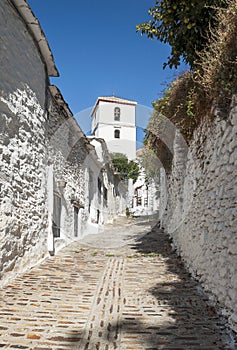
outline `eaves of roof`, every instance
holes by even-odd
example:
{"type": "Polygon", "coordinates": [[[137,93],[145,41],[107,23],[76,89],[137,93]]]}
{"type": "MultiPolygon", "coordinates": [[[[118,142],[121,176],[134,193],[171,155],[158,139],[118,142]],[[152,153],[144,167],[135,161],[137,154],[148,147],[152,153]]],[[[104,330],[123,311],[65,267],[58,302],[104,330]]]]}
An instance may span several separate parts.
{"type": "Polygon", "coordinates": [[[60,108],[64,116],[67,121],[67,124],[73,128],[75,132],[78,136],[78,140],[81,139],[83,140],[84,144],[87,149],[88,153],[94,152],[94,148],[90,143],[90,142],[81,129],[73,115],[68,105],[65,101],[59,89],[59,88],[54,85],[49,85],[49,90],[52,96],[53,97],[60,108]]]}
{"type": "Polygon", "coordinates": [[[48,75],[56,77],[60,75],[56,67],[52,53],[46,38],[38,20],[33,13],[29,5],[26,0],[9,0],[15,7],[25,23],[29,31],[32,35],[38,47],[46,66],[48,75]]]}

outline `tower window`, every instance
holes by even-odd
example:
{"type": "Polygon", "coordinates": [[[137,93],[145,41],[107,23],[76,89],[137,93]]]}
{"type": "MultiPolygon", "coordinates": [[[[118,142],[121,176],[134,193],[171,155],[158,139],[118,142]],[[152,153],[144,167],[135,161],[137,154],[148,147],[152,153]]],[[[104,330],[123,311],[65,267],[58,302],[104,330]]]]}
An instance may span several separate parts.
{"type": "Polygon", "coordinates": [[[120,108],[119,107],[115,107],[114,110],[114,120],[116,121],[120,121],[120,108]]]}
{"type": "Polygon", "coordinates": [[[116,129],[115,131],[114,129],[114,138],[118,138],[119,140],[120,136],[120,130],[116,129]]]}

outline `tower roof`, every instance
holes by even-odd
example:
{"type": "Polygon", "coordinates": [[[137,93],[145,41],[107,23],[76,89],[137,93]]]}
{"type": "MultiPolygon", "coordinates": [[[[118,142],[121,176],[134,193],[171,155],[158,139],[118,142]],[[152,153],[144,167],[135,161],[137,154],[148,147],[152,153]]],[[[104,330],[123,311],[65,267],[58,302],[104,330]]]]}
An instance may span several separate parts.
{"type": "Polygon", "coordinates": [[[92,116],[96,108],[100,101],[101,102],[117,103],[120,104],[131,105],[136,106],[137,104],[137,102],[135,101],[125,99],[113,96],[100,96],[102,97],[98,97],[96,102],[92,110],[91,115],[92,116]]]}

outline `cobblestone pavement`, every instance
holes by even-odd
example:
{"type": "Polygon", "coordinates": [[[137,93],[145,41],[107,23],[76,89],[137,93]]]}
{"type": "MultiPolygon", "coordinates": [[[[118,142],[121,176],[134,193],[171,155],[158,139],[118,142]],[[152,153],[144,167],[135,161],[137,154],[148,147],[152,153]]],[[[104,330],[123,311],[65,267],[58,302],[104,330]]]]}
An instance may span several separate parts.
{"type": "Polygon", "coordinates": [[[20,276],[2,290],[0,302],[0,348],[7,349],[64,350],[74,349],[87,350],[110,350],[114,349],[129,350],[195,350],[199,349],[206,350],[230,349],[230,345],[224,344],[225,337],[222,324],[211,308],[207,306],[205,299],[198,289],[196,284],[184,269],[180,260],[171,252],[167,236],[156,228],[149,230],[150,222],[129,220],[123,217],[114,225],[109,225],[101,235],[88,236],[81,241],[72,244],[60,252],[57,256],[49,258],[25,274],[20,276]]]}

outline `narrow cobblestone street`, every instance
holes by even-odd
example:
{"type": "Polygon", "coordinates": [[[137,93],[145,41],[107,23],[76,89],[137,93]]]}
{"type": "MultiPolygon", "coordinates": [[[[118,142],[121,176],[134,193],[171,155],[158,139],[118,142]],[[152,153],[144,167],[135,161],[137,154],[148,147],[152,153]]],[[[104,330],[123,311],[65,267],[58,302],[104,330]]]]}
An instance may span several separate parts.
{"type": "Polygon", "coordinates": [[[56,256],[47,259],[40,265],[14,280],[1,291],[0,332],[1,336],[0,347],[4,349],[26,349],[45,350],[53,349],[108,350],[113,349],[140,350],[198,350],[231,349],[224,343],[223,326],[211,308],[207,306],[205,299],[198,290],[196,282],[192,280],[180,261],[170,249],[168,237],[157,228],[150,229],[151,222],[122,218],[112,225],[107,225],[105,230],[99,235],[88,236],[64,249],[56,256]]]}

